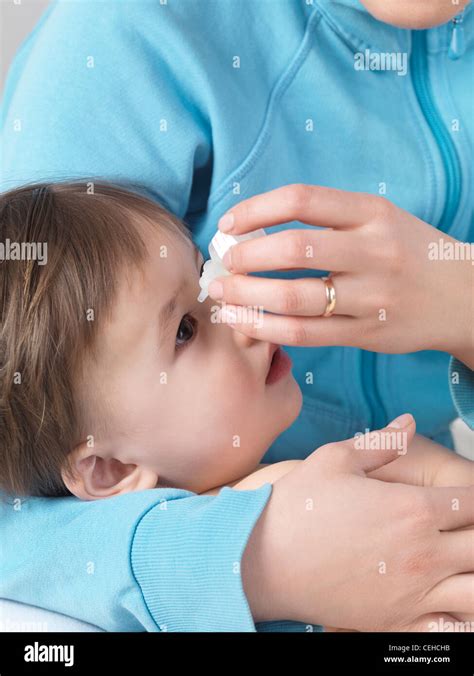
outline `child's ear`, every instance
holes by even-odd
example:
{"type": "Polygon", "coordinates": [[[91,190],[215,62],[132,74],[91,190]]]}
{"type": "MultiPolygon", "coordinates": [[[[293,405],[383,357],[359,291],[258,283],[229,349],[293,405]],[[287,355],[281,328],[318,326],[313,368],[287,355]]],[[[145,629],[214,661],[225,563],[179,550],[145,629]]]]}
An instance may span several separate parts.
{"type": "Polygon", "coordinates": [[[133,464],[125,464],[116,458],[97,454],[98,449],[88,447],[86,441],[73,448],[68,458],[73,472],[72,476],[63,469],[61,471],[62,478],[68,490],[77,497],[83,500],[91,500],[110,497],[128,492],[144,490],[157,487],[159,475],[149,468],[133,464]]]}

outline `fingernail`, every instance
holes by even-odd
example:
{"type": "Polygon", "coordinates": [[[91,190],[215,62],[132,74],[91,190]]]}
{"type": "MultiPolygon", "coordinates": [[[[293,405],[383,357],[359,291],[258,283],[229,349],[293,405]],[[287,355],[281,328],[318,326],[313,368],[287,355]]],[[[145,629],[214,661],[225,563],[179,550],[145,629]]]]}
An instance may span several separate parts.
{"type": "Polygon", "coordinates": [[[234,223],[234,214],[232,213],[227,213],[219,220],[218,225],[218,227],[221,231],[226,232],[230,231],[233,227],[234,223]]]}
{"type": "Polygon", "coordinates": [[[223,296],[223,284],[216,280],[214,280],[209,284],[208,289],[208,293],[213,299],[217,300],[222,298],[223,296]]]}
{"type": "Polygon", "coordinates": [[[231,272],[232,270],[232,261],[231,246],[225,254],[222,260],[223,263],[226,269],[231,272]]]}
{"type": "Polygon", "coordinates": [[[400,429],[404,428],[410,424],[413,420],[413,416],[408,413],[403,414],[395,419],[390,423],[389,423],[388,427],[400,429]]]}

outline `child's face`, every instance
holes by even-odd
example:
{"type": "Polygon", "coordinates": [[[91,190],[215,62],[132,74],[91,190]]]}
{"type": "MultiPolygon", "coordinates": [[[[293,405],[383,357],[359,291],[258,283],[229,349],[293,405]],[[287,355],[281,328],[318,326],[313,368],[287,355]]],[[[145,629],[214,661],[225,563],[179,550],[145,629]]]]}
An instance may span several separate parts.
{"type": "Polygon", "coordinates": [[[211,308],[216,309],[215,301],[198,302],[200,269],[203,261],[202,254],[188,241],[174,233],[151,231],[146,234],[148,257],[142,270],[132,270],[127,284],[125,276],[118,292],[112,320],[106,323],[98,340],[98,358],[94,376],[100,398],[110,410],[113,430],[106,444],[107,452],[122,463],[142,466],[152,477],[156,471],[158,482],[199,492],[233,481],[254,470],[271,443],[299,414],[302,401],[301,392],[291,372],[272,384],[265,383],[274,348],[273,344],[248,338],[223,323],[211,323],[211,308]],[[164,311],[170,301],[175,301],[176,308],[170,313],[164,311]],[[163,247],[167,248],[167,257],[162,257],[163,247]]]}

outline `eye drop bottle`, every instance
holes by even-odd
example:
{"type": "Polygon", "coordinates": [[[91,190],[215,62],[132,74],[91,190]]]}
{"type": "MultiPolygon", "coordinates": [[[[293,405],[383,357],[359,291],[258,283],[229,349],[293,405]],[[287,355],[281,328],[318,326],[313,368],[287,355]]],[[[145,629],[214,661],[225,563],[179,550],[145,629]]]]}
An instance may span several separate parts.
{"type": "Polygon", "coordinates": [[[201,290],[197,300],[202,303],[208,296],[208,287],[211,281],[218,277],[232,274],[225,268],[222,262],[224,256],[228,249],[236,243],[250,239],[254,239],[267,234],[264,229],[259,229],[243,235],[234,236],[226,234],[218,230],[212,239],[208,247],[210,259],[205,262],[199,282],[201,290]]]}

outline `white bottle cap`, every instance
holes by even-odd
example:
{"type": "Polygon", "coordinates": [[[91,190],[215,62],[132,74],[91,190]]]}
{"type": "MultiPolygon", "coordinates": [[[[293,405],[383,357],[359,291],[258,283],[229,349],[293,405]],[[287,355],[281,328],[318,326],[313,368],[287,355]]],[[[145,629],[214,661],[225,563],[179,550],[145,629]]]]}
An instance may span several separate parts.
{"type": "Polygon", "coordinates": [[[208,296],[208,287],[211,281],[218,277],[231,274],[223,264],[222,260],[226,252],[234,245],[241,241],[257,238],[266,234],[265,229],[259,229],[248,233],[236,236],[228,235],[218,230],[212,239],[208,247],[211,257],[204,265],[202,274],[199,282],[201,290],[197,300],[202,303],[208,296]],[[213,255],[213,250],[218,255],[218,260],[213,255]]]}
{"type": "Polygon", "coordinates": [[[208,296],[208,287],[212,280],[218,277],[232,274],[222,265],[221,265],[219,260],[208,259],[204,264],[202,275],[199,280],[199,284],[201,288],[201,291],[198,297],[198,301],[202,303],[208,296]]]}

